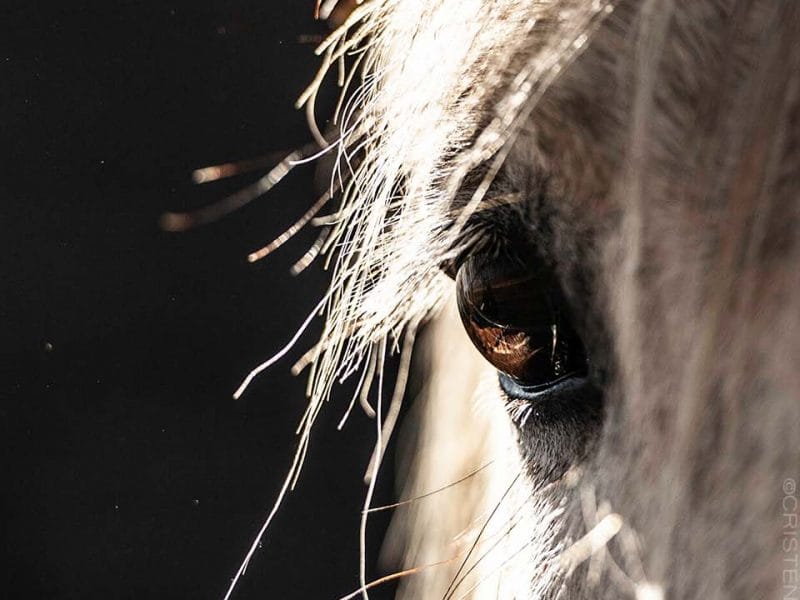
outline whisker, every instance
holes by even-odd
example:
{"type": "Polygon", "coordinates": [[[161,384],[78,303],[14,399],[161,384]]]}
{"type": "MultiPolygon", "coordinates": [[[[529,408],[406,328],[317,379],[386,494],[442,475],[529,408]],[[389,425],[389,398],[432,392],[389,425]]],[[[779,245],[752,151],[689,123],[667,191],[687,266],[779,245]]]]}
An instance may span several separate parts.
{"type": "Polygon", "coordinates": [[[351,600],[356,597],[364,591],[385,583],[418,573],[427,569],[445,565],[457,560],[461,556],[457,555],[448,559],[411,568],[384,576],[373,581],[349,594],[338,599],[339,600],[351,600]]]}
{"type": "MultiPolygon", "coordinates": [[[[471,573],[481,565],[482,561],[488,557],[497,547],[511,532],[519,524],[521,517],[518,511],[514,511],[513,516],[509,518],[507,522],[508,526],[496,535],[497,538],[490,546],[460,577],[453,587],[452,593],[454,593],[464,582],[471,573]]],[[[532,494],[524,501],[527,502],[534,495],[532,494]]]]}
{"type": "Polygon", "coordinates": [[[466,475],[446,485],[429,492],[401,501],[391,504],[371,508],[368,512],[378,512],[388,510],[407,505],[434,495],[457,485],[470,479],[494,463],[494,460],[492,460],[472,471],[466,475]]]}
{"type": "Polygon", "coordinates": [[[515,551],[506,559],[489,572],[480,580],[467,590],[466,590],[464,594],[460,596],[458,600],[466,600],[472,592],[496,573],[500,571],[515,558],[535,542],[535,538],[527,541],[519,548],[515,551]]]}
{"type": "Polygon", "coordinates": [[[499,500],[494,507],[478,533],[478,534],[456,573],[453,577],[444,594],[443,600],[449,600],[455,591],[454,584],[461,574],[470,557],[487,528],[489,524],[507,497],[511,490],[521,477],[521,473],[518,473],[513,479],[499,500]]]}

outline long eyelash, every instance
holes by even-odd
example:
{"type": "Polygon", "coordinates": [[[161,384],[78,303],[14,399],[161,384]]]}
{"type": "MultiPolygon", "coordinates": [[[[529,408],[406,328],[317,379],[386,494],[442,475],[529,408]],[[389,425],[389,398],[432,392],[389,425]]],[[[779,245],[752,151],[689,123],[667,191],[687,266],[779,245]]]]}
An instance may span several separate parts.
{"type": "MultiPolygon", "coordinates": [[[[452,248],[440,266],[453,279],[458,267],[467,256],[475,254],[486,254],[490,256],[497,256],[501,253],[510,251],[510,247],[524,236],[525,219],[521,209],[521,196],[516,193],[507,193],[486,198],[483,206],[471,216],[466,225],[458,232],[452,248]]],[[[455,219],[446,225],[446,228],[455,227],[455,219]]]]}

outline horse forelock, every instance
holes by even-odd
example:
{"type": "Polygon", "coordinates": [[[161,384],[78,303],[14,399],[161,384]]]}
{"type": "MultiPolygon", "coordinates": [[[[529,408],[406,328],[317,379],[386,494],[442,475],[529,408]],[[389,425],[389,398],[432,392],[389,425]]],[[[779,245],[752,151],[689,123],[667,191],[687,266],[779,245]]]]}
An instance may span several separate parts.
{"type": "Polygon", "coordinates": [[[499,150],[513,135],[511,123],[528,107],[536,84],[544,90],[549,67],[559,66],[574,53],[607,3],[544,1],[526,7],[507,0],[426,3],[379,0],[363,4],[360,18],[336,35],[327,47],[334,55],[369,36],[358,66],[364,69],[363,82],[340,113],[339,173],[348,183],[330,246],[339,248],[327,310],[326,327],[321,339],[311,394],[316,400],[326,397],[336,376],[361,362],[375,344],[387,338],[396,339],[437,306],[448,288],[439,266],[456,252],[453,201],[467,175],[499,150]],[[509,68],[515,57],[526,56],[530,72],[512,77],[509,68]]]}

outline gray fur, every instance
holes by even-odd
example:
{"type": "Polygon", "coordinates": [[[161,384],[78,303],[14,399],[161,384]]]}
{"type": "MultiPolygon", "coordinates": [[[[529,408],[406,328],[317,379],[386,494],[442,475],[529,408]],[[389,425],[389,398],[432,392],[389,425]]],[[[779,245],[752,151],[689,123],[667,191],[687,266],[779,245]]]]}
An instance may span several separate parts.
{"type": "MultiPolygon", "coordinates": [[[[639,537],[644,573],[672,598],[783,598],[786,554],[781,545],[783,481],[800,475],[800,176],[800,127],[800,5],[789,2],[650,2],[621,2],[581,55],[546,93],[504,167],[510,187],[522,193],[547,178],[550,191],[527,212],[533,235],[546,228],[545,245],[558,268],[591,340],[589,350],[606,368],[604,425],[582,465],[582,480],[573,490],[589,486],[613,507],[639,537]]],[[[554,596],[569,598],[626,597],[632,592],[612,577],[610,568],[595,587],[588,585],[585,571],[578,570],[554,596]]],[[[535,465],[562,448],[557,440],[549,451],[525,441],[528,460],[535,465]]],[[[577,499],[564,523],[565,536],[585,528],[577,499]]],[[[635,560],[614,541],[609,550],[623,568],[635,560]]]]}

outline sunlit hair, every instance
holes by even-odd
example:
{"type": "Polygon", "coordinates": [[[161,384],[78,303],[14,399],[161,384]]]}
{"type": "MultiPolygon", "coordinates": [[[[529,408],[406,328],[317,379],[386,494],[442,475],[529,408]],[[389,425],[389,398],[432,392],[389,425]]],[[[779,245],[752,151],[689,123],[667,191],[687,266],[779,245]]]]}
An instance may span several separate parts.
{"type": "MultiPolygon", "coordinates": [[[[297,102],[307,110],[312,129],[321,145],[338,156],[331,189],[342,188],[339,210],[328,221],[332,227],[322,249],[333,269],[330,289],[308,319],[324,311],[326,324],[318,344],[300,362],[297,370],[309,365],[308,408],[299,427],[299,449],[275,508],[299,473],[315,418],[336,382],[359,373],[359,385],[347,414],[358,396],[368,411],[378,411],[379,436],[367,480],[374,480],[385,445],[397,419],[416,329],[441,303],[451,285],[439,268],[480,236],[465,229],[469,216],[479,209],[518,132],[547,87],[584,46],[596,25],[613,10],[611,1],[541,0],[530,4],[506,0],[444,0],[440,2],[373,0],[358,5],[344,23],[317,50],[323,62],[316,78],[297,102]],[[316,93],[326,74],[337,67],[343,92],[336,116],[339,136],[330,147],[313,120],[316,93]],[[378,396],[374,410],[365,399],[375,378],[382,379],[385,356],[404,347],[398,387],[387,410],[378,396]],[[465,180],[479,171],[478,183],[466,196],[460,191],[465,180]]],[[[240,394],[252,378],[285,354],[284,350],[252,372],[236,393],[240,394]]],[[[242,573],[257,544],[256,540],[237,577],[242,573]]]]}
{"type": "MultiPolygon", "coordinates": [[[[357,72],[361,81],[338,113],[341,136],[332,150],[338,153],[338,173],[345,189],[326,248],[335,249],[332,284],[324,305],[327,322],[314,358],[309,388],[311,403],[308,425],[335,381],[360,369],[383,344],[396,349],[404,331],[412,329],[439,303],[448,285],[439,267],[456,253],[468,215],[478,209],[515,136],[547,86],[585,42],[598,17],[611,8],[609,2],[541,1],[532,4],[498,0],[419,2],[380,0],[362,3],[343,26],[317,50],[324,55],[321,75],[346,56],[353,60],[345,84],[357,72]],[[466,177],[488,162],[476,191],[454,202],[466,177]],[[514,77],[508,77],[513,63],[522,56],[524,65],[514,64],[514,77]],[[531,52],[531,39],[536,40],[536,52],[531,52]]],[[[299,100],[312,104],[320,77],[299,100]]]]}
{"type": "MultiPolygon", "coordinates": [[[[460,525],[448,524],[441,544],[420,537],[438,502],[403,505],[407,520],[391,532],[403,556],[390,557],[404,572],[422,575],[404,588],[412,598],[436,590],[449,598],[471,570],[483,531],[515,522],[502,514],[515,487],[537,493],[526,506],[536,514],[525,518],[527,579],[502,578],[511,596],[555,597],[606,576],[639,598],[659,598],[662,588],[649,583],[633,543],[625,543],[628,521],[647,527],[648,541],[658,543],[648,566],[677,592],[729,589],[688,563],[705,552],[707,567],[723,561],[773,561],[748,577],[730,571],[730,584],[743,590],[774,589],[776,551],[759,552],[770,543],[771,486],[797,462],[785,445],[796,425],[797,368],[789,357],[797,356],[797,280],[788,267],[799,253],[793,226],[797,186],[796,117],[799,9],[792,3],[698,3],[567,0],[370,0],[358,5],[319,50],[324,64],[301,100],[322,150],[337,156],[330,192],[339,191],[336,212],[325,220],[331,231],[319,246],[332,270],[332,285],[299,332],[320,312],[326,319],[321,339],[297,366],[309,367],[308,408],[299,428],[299,449],[277,501],[237,577],[302,466],[314,421],[337,381],[353,376],[360,382],[343,418],[358,401],[376,420],[376,447],[369,469],[361,537],[360,593],[367,595],[364,534],[381,457],[397,419],[418,327],[445,304],[451,285],[441,270],[458,256],[485,243],[486,229],[473,228],[478,213],[499,203],[523,204],[514,191],[492,188],[502,167],[552,179],[548,204],[572,211],[567,219],[574,226],[606,228],[591,235],[592,304],[601,350],[608,354],[612,381],[602,384],[610,416],[583,475],[572,469],[562,479],[568,493],[551,495],[526,481],[507,418],[485,418],[500,425],[463,433],[488,442],[467,463],[447,471],[443,482],[427,477],[441,468],[414,449],[414,475],[404,483],[404,499],[459,482],[460,525]],[[337,71],[344,90],[337,114],[338,137],[329,143],[314,122],[316,92],[328,72],[337,71]],[[632,575],[588,564],[586,578],[559,579],[556,565],[568,574],[617,534],[632,575]],[[396,350],[402,354],[398,385],[391,399],[381,397],[384,358],[396,350]],[[738,526],[723,542],[738,541],[730,548],[710,547],[708,535],[719,536],[717,507],[738,526]],[[461,553],[446,552],[471,522],[478,528],[461,553]],[[723,493],[725,503],[711,507],[715,494],[693,495],[698,482],[723,493]],[[425,579],[432,572],[447,572],[443,589],[425,579]],[[684,553],[679,542],[693,543],[693,553],[684,553]]],[[[442,401],[436,374],[427,379],[426,402],[439,408],[420,425],[423,438],[456,409],[442,401]]],[[[464,390],[457,395],[488,416],[500,403],[481,403],[481,392],[464,390]]],[[[550,252],[566,263],[574,240],[561,240],[550,252]]],[[[439,431],[428,439],[455,465],[439,431]]],[[[297,337],[243,383],[286,354],[297,337]]],[[[453,316],[441,311],[437,327],[453,316]]],[[[487,369],[471,362],[470,374],[487,369]]],[[[511,547],[495,556],[513,556],[511,547]]],[[[461,344],[453,331],[448,343],[461,344]]],[[[475,581],[492,580],[484,571],[475,581]]]]}

